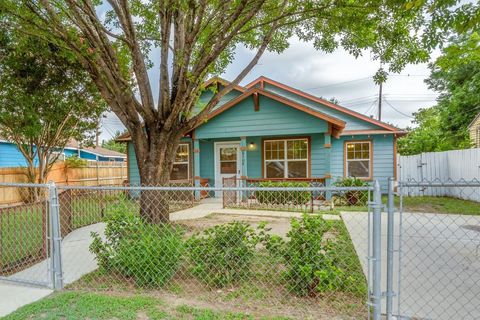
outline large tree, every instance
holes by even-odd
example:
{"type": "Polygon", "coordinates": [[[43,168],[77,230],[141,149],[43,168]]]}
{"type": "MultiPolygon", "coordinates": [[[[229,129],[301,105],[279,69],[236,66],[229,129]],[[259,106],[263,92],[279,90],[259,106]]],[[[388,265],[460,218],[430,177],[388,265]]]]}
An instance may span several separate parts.
{"type": "MultiPolygon", "coordinates": [[[[50,169],[59,156],[69,139],[74,138],[79,140],[86,139],[95,128],[100,114],[107,106],[102,101],[97,89],[82,66],[71,52],[42,39],[9,29],[0,28],[1,32],[0,39],[0,136],[15,143],[27,162],[27,180],[32,183],[45,183],[50,169]]],[[[25,200],[34,201],[40,196],[39,188],[32,188],[25,200]]]]}
{"type": "Polygon", "coordinates": [[[399,140],[399,150],[401,154],[406,155],[418,154],[418,153],[450,150],[468,148],[472,146],[468,132],[468,126],[476,115],[480,112],[480,34],[475,31],[470,33],[463,34],[452,38],[451,43],[442,50],[442,54],[430,66],[431,72],[430,76],[426,81],[430,88],[439,93],[436,105],[428,109],[421,109],[415,116],[416,127],[411,129],[407,136],[399,140]]]}
{"type": "MultiPolygon", "coordinates": [[[[193,0],[108,0],[101,6],[108,9],[106,14],[99,14],[101,1],[87,0],[25,0],[19,4],[14,0],[4,0],[4,9],[20,21],[16,28],[26,28],[28,33],[34,30],[45,37],[51,37],[74,52],[96,84],[105,100],[130,132],[135,150],[142,185],[161,185],[168,181],[180,138],[201,123],[220,99],[245,77],[266,50],[280,52],[288,47],[288,39],[295,35],[304,41],[312,41],[317,49],[330,53],[340,46],[357,57],[368,48],[372,57],[394,72],[398,72],[408,63],[425,62],[428,58],[428,53],[445,34],[443,27],[447,18],[456,13],[450,10],[457,0],[434,0],[414,1],[392,0],[381,1],[373,0],[193,0]],[[219,90],[200,112],[194,113],[194,107],[208,77],[222,73],[235,57],[235,48],[241,44],[253,51],[251,59],[230,84],[219,90]],[[153,67],[157,68],[160,74],[158,96],[154,97],[148,70],[153,67]],[[41,19],[39,23],[30,20],[32,13],[41,19]]],[[[142,214],[150,221],[155,222],[168,220],[168,214],[144,203],[142,214]]],[[[381,81],[385,74],[380,72],[376,80],[381,81]]]]}

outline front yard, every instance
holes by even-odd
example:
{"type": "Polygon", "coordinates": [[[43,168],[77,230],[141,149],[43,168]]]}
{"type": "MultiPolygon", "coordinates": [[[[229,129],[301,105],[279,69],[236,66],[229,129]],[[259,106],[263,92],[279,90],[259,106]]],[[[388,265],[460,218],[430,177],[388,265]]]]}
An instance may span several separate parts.
{"type": "MultiPolygon", "coordinates": [[[[146,295],[133,295],[103,294],[79,292],[66,292],[53,295],[35,303],[28,305],[5,317],[4,320],[15,320],[38,319],[52,320],[63,319],[82,319],[109,320],[113,319],[124,320],[129,320],[133,319],[144,320],[148,319],[153,320],[162,319],[181,320],[185,319],[212,320],[219,320],[224,319],[228,320],[253,319],[253,316],[243,313],[237,313],[219,310],[207,309],[197,306],[186,305],[181,303],[173,303],[150,296],[146,295]]],[[[279,320],[288,318],[272,317],[265,317],[261,319],[279,320]]]]}

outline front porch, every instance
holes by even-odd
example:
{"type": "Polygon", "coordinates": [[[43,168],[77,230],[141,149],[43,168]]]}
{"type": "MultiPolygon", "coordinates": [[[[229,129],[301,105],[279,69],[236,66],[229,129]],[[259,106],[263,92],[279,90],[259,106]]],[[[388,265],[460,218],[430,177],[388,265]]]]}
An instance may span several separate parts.
{"type": "MultiPolygon", "coordinates": [[[[308,135],[274,136],[260,136],[238,137],[215,139],[199,139],[195,137],[192,139],[193,151],[192,157],[195,186],[209,185],[218,187],[227,186],[233,186],[231,181],[235,181],[235,186],[260,186],[269,182],[283,182],[300,183],[304,186],[327,186],[331,184],[331,135],[327,133],[313,133],[308,135]]],[[[216,192],[215,197],[222,197],[222,193],[216,192]]]]}

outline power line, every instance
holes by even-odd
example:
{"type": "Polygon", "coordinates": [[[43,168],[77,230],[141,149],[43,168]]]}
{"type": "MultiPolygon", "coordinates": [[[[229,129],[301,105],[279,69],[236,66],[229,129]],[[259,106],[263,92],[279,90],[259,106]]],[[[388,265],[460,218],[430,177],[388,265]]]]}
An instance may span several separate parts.
{"type": "Polygon", "coordinates": [[[327,87],[342,85],[354,82],[362,81],[374,78],[372,76],[368,76],[370,77],[359,78],[347,81],[339,82],[327,85],[320,86],[308,88],[304,89],[306,90],[314,90],[327,87]]]}
{"type": "Polygon", "coordinates": [[[385,99],[382,100],[393,109],[393,110],[402,115],[409,118],[414,119],[414,117],[410,115],[404,113],[393,106],[390,102],[385,99]]]}

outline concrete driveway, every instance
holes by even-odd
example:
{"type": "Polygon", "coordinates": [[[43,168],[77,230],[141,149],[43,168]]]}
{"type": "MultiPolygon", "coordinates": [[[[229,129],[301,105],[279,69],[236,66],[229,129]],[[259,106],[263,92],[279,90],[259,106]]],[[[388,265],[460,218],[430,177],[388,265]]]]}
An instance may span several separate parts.
{"type": "MultiPolygon", "coordinates": [[[[403,213],[402,226],[401,248],[402,252],[399,264],[399,253],[395,253],[394,283],[396,292],[400,291],[400,297],[394,297],[394,312],[408,318],[423,319],[480,319],[480,216],[476,216],[418,213],[403,213]],[[400,287],[398,287],[398,276],[400,270],[400,287]]],[[[350,234],[365,273],[367,269],[366,264],[368,217],[367,213],[353,212],[343,212],[342,217],[350,234]]],[[[383,291],[386,287],[386,214],[382,214],[382,269],[383,291]]],[[[395,250],[399,245],[399,216],[397,212],[395,222],[395,250]]]]}

